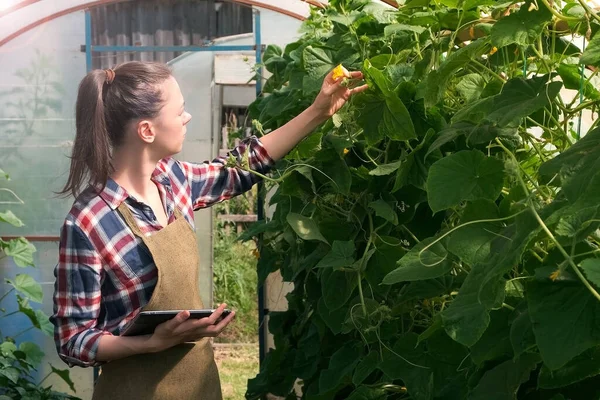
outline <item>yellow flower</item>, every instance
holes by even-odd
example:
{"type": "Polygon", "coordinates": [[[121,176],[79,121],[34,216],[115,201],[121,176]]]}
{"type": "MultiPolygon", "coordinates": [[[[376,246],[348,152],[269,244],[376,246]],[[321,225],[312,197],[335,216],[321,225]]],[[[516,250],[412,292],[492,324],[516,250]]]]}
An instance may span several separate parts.
{"type": "Polygon", "coordinates": [[[334,81],[336,81],[341,78],[343,78],[349,76],[349,72],[340,64],[338,66],[334,68],[332,77],[334,81]]]}
{"type": "Polygon", "coordinates": [[[492,55],[496,53],[498,49],[496,48],[498,47],[493,47],[490,52],[489,54],[492,55]]]}
{"type": "Polygon", "coordinates": [[[557,270],[551,273],[550,276],[549,276],[552,281],[554,281],[559,278],[561,274],[560,269],[557,269],[557,270]]]}
{"type": "Polygon", "coordinates": [[[346,155],[351,151],[349,149],[345,148],[344,147],[343,154],[346,155]]]}

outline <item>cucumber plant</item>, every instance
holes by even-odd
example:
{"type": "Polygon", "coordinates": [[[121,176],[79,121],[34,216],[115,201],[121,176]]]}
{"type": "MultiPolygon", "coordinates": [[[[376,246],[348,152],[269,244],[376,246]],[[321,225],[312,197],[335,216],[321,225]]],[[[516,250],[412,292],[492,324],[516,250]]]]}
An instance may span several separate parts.
{"type": "Polygon", "coordinates": [[[272,216],[244,234],[245,241],[260,235],[259,282],[276,269],[295,288],[287,295],[288,311],[269,313],[269,331],[274,335],[275,349],[270,350],[257,377],[249,381],[247,399],[259,399],[271,394],[291,399],[407,399],[424,400],[597,399],[600,395],[600,235],[600,131],[595,122],[586,127],[581,122],[582,111],[595,117],[600,95],[594,84],[600,59],[600,17],[583,1],[528,0],[520,3],[485,0],[408,0],[394,10],[363,0],[330,0],[327,6],[313,10],[303,26],[303,37],[282,49],[269,45],[264,56],[264,66],[271,74],[265,86],[265,95],[250,105],[257,131],[264,133],[283,125],[311,103],[325,74],[341,63],[347,70],[362,70],[370,90],[358,95],[281,161],[267,183],[273,185],[272,216]]]}

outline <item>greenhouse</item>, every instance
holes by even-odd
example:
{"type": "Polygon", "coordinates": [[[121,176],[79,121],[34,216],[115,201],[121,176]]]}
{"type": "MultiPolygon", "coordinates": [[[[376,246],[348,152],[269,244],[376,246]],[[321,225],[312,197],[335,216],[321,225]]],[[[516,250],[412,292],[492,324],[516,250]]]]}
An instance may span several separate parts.
{"type": "Polygon", "coordinates": [[[0,399],[225,399],[600,400],[600,190],[600,130],[598,126],[600,47],[600,3],[587,0],[534,0],[502,2],[487,0],[0,0],[0,399]]]}

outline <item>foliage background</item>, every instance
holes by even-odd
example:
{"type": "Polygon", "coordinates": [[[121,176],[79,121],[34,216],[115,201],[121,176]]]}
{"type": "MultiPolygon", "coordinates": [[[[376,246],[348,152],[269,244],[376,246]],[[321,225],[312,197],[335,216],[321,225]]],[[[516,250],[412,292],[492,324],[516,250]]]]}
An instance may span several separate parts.
{"type": "Polygon", "coordinates": [[[296,288],[287,296],[289,311],[270,314],[269,328],[277,347],[269,353],[259,375],[248,383],[247,399],[263,398],[267,393],[296,399],[292,386],[299,381],[305,399],[549,399],[599,399],[600,282],[599,241],[598,143],[600,132],[595,121],[586,132],[579,132],[581,111],[595,114],[600,94],[593,83],[600,60],[599,16],[582,1],[552,2],[530,0],[522,3],[460,0],[409,0],[393,11],[363,0],[332,0],[327,7],[314,10],[304,25],[304,37],[282,49],[270,46],[263,62],[272,75],[265,87],[267,95],[250,106],[258,130],[264,133],[283,125],[311,103],[325,74],[340,63],[350,70],[363,70],[371,90],[356,97],[283,160],[271,181],[277,188],[269,203],[276,208],[269,222],[256,224],[245,238],[261,235],[259,282],[276,269],[296,288]],[[573,38],[583,36],[589,44],[583,54],[573,38]],[[578,91],[573,97],[559,95],[564,88],[578,91]]]}

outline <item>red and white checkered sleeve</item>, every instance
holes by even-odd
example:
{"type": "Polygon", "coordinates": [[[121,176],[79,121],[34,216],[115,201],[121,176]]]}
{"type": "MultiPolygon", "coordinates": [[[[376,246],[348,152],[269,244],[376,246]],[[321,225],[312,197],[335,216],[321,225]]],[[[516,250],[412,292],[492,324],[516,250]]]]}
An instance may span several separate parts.
{"type": "Polygon", "coordinates": [[[59,261],[55,269],[54,312],[50,319],[54,326],[54,337],[59,356],[70,366],[76,365],[86,367],[100,365],[95,359],[100,337],[111,333],[96,328],[97,322],[101,307],[101,294],[102,264],[101,259],[88,238],[75,223],[66,221],[61,230],[61,236],[59,250],[59,261]]]}
{"type": "MultiPolygon", "coordinates": [[[[238,167],[227,167],[227,157],[219,157],[210,162],[199,163],[179,162],[186,176],[191,189],[191,199],[194,209],[204,208],[236,196],[250,190],[261,178],[238,167]]],[[[270,171],[273,166],[274,162],[258,138],[253,135],[228,153],[237,159],[240,165],[243,161],[243,157],[248,151],[248,164],[251,169],[264,175],[270,171]]]]}

